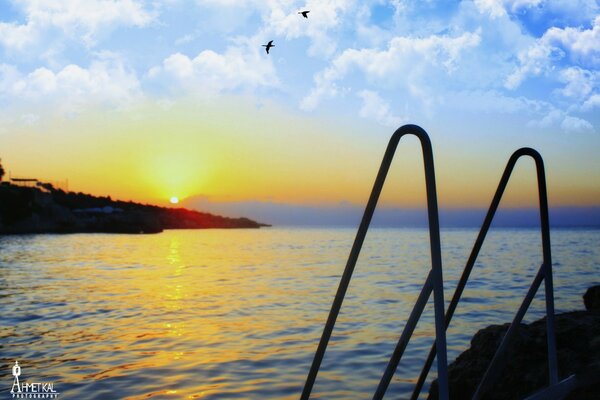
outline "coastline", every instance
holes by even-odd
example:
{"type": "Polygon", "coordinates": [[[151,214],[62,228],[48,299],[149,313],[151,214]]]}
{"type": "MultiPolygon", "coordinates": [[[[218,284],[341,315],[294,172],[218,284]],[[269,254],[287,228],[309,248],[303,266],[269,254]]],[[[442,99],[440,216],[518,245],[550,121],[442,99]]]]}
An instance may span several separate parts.
{"type": "Polygon", "coordinates": [[[54,188],[48,184],[42,184],[35,187],[26,187],[2,183],[0,187],[0,235],[15,234],[76,233],[117,233],[138,234],[159,233],[166,229],[254,229],[271,226],[245,218],[232,218],[180,208],[168,208],[131,202],[113,200],[109,197],[99,197],[81,193],[67,192],[54,188]]]}

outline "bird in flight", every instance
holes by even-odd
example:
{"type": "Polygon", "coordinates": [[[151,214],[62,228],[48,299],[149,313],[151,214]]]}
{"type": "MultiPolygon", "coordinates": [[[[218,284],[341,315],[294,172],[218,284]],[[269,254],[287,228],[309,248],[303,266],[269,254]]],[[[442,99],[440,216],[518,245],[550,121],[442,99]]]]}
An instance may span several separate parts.
{"type": "Polygon", "coordinates": [[[269,54],[269,51],[271,47],[275,47],[274,43],[273,45],[273,40],[272,40],[268,42],[269,43],[265,45],[261,45],[266,48],[266,50],[265,48],[267,54],[269,54]]]}
{"type": "Polygon", "coordinates": [[[305,18],[308,18],[308,13],[311,11],[306,10],[308,11],[302,11],[297,13],[300,14],[305,18]]]}

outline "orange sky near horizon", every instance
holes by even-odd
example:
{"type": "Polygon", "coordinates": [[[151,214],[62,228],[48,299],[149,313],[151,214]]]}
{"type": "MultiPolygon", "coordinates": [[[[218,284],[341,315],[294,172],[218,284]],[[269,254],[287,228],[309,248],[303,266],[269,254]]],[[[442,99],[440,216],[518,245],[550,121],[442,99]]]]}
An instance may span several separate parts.
{"type": "MultiPolygon", "coordinates": [[[[15,176],[35,177],[45,181],[68,181],[70,190],[160,205],[168,205],[173,195],[182,200],[195,196],[205,196],[214,201],[262,201],[306,205],[333,205],[343,201],[362,206],[367,199],[392,130],[365,123],[361,125],[291,114],[271,103],[259,108],[241,99],[235,99],[226,106],[220,103],[198,105],[183,103],[166,108],[151,104],[121,113],[88,113],[73,119],[47,119],[44,124],[22,125],[0,134],[0,154],[5,169],[15,176]]],[[[433,142],[440,207],[448,208],[488,207],[509,155],[522,145],[514,136],[511,141],[478,143],[469,135],[443,135],[444,127],[423,127],[429,130],[433,142]]],[[[557,144],[546,144],[542,137],[535,146],[545,156],[551,206],[591,206],[600,204],[600,168],[564,162],[569,152],[553,150],[557,144]]],[[[416,138],[402,138],[380,204],[397,207],[425,208],[425,200],[421,152],[416,138]]],[[[519,163],[503,202],[507,207],[527,207],[537,205],[533,164],[530,159],[519,163]]],[[[566,142],[560,149],[577,145],[566,142]]]]}

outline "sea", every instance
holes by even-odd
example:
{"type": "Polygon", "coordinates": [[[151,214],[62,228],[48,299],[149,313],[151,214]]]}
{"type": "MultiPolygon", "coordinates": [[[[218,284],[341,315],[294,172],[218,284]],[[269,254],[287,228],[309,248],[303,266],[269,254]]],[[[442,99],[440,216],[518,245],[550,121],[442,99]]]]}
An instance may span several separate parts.
{"type": "MultiPolygon", "coordinates": [[[[3,236],[0,240],[0,399],[13,398],[15,361],[20,365],[20,383],[50,383],[60,399],[295,399],[299,397],[357,230],[348,228],[292,228],[276,227],[253,230],[171,230],[151,235],[88,234],[3,236]]],[[[364,399],[372,396],[431,266],[427,229],[373,229],[369,231],[313,390],[313,399],[364,399]]],[[[511,321],[542,261],[539,229],[491,229],[447,334],[449,362],[469,347],[473,334],[487,326],[511,321]]],[[[551,233],[556,312],[584,309],[582,295],[589,286],[600,283],[600,230],[554,229],[551,233]]],[[[409,398],[433,338],[433,304],[431,298],[388,389],[388,398],[409,398]]],[[[477,235],[477,229],[446,229],[441,232],[445,301],[449,302],[477,235]]],[[[529,323],[545,316],[543,288],[537,294],[524,320],[529,323]]],[[[435,363],[427,382],[435,377],[435,363]]]]}

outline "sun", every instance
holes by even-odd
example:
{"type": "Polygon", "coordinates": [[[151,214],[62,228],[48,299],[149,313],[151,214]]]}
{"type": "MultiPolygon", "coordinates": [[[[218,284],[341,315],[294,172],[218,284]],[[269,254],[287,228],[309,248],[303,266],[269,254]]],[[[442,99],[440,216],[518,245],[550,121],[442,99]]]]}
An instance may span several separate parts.
{"type": "Polygon", "coordinates": [[[178,197],[174,196],[170,198],[170,203],[173,204],[178,204],[179,202],[179,201],[178,197]]]}

